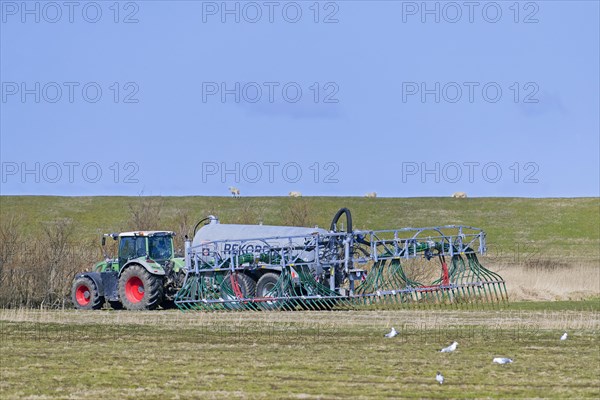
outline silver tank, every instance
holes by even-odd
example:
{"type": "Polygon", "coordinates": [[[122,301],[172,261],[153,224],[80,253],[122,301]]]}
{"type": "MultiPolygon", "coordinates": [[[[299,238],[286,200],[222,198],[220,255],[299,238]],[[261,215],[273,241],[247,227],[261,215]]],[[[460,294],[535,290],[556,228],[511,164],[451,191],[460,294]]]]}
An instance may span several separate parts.
{"type": "MultiPolygon", "coordinates": [[[[231,254],[262,253],[268,253],[270,249],[284,247],[303,247],[306,243],[306,238],[319,234],[325,234],[329,232],[324,229],[318,228],[260,225],[220,224],[217,218],[212,218],[210,223],[200,228],[196,233],[193,239],[192,246],[196,252],[201,253],[203,249],[208,249],[211,253],[215,251],[224,256],[231,254]]],[[[314,259],[313,251],[306,251],[298,250],[296,255],[305,260],[314,259]]]]}

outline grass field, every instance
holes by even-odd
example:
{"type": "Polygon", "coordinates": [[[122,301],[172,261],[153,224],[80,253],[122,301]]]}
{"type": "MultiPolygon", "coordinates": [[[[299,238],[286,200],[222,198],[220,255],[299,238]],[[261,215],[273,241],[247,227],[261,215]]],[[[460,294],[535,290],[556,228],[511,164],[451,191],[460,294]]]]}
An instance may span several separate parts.
{"type": "Polygon", "coordinates": [[[1,397],[5,399],[22,398],[301,398],[480,398],[484,397],[523,398],[600,398],[599,300],[581,302],[517,303],[503,310],[456,311],[446,310],[355,312],[312,312],[183,313],[176,311],[142,312],[103,311],[97,312],[12,310],[0,310],[1,397]],[[458,351],[443,355],[438,349],[458,340],[458,351]],[[513,357],[514,364],[492,365],[492,357],[513,357]],[[392,325],[400,334],[392,339],[382,338],[392,325]],[[439,369],[447,381],[441,386],[434,380],[439,369]],[[570,337],[563,343],[558,339],[565,330],[570,337]]]}

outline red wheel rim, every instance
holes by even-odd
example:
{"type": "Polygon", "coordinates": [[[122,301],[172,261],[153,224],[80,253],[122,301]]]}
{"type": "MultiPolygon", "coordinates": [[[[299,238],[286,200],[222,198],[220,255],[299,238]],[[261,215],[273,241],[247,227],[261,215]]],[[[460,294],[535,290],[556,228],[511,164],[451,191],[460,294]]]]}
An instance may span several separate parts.
{"type": "Polygon", "coordinates": [[[144,289],[144,285],[142,281],[139,277],[135,276],[128,279],[125,286],[125,293],[129,301],[133,303],[139,303],[143,298],[145,293],[144,289]]]}
{"type": "Polygon", "coordinates": [[[91,300],[91,292],[90,288],[86,285],[83,284],[77,287],[75,295],[77,303],[81,306],[85,306],[89,304],[91,300]]]}

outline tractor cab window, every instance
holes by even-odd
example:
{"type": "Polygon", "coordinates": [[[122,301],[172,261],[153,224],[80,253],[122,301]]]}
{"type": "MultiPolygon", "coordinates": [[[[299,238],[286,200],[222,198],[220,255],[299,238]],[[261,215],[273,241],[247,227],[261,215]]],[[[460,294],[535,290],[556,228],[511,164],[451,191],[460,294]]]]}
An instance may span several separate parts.
{"type": "Polygon", "coordinates": [[[158,260],[164,260],[172,258],[172,253],[171,236],[153,236],[149,238],[149,255],[151,259],[158,260]]]}
{"type": "Polygon", "coordinates": [[[124,265],[128,260],[140,257],[146,255],[145,237],[137,237],[125,237],[121,239],[119,250],[119,265],[124,265]]]}

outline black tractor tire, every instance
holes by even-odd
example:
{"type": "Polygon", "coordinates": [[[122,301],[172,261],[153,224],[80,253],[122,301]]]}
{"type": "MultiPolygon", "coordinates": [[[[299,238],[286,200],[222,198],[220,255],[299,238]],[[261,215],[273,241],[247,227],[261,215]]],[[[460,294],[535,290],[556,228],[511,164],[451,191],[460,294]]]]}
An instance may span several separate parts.
{"type": "Polygon", "coordinates": [[[119,296],[122,304],[128,310],[152,310],[157,308],[161,303],[163,299],[163,282],[164,278],[162,276],[154,275],[150,273],[140,265],[132,265],[122,272],[119,282],[119,296]]]}
{"type": "MultiPolygon", "coordinates": [[[[277,287],[277,283],[279,279],[280,275],[276,273],[269,272],[261,276],[257,283],[256,288],[256,298],[275,297],[279,297],[284,296],[277,287]]],[[[259,304],[261,308],[271,310],[280,308],[284,306],[284,302],[280,300],[278,301],[270,301],[260,302],[259,304]]]]}
{"type": "Polygon", "coordinates": [[[96,310],[102,308],[104,301],[104,297],[99,295],[99,291],[95,283],[91,278],[85,277],[79,277],[74,280],[71,292],[71,299],[76,309],[91,310],[96,310]]]}

